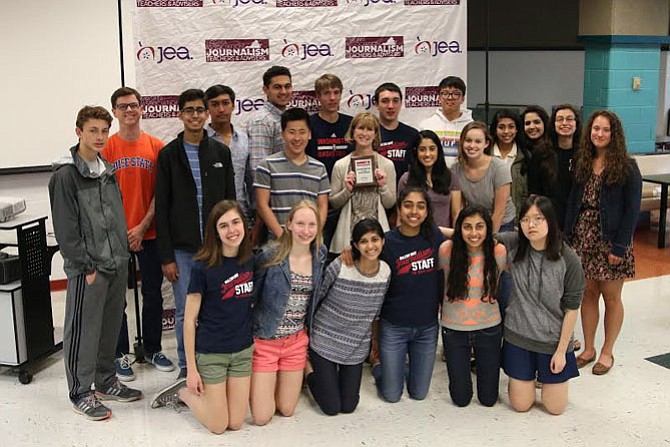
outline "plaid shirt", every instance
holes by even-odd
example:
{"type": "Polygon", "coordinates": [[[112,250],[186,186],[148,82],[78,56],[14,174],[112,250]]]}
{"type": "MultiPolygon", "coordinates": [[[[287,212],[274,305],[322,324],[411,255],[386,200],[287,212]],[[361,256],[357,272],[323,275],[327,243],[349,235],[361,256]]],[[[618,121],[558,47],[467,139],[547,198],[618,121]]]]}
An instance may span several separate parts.
{"type": "Polygon", "coordinates": [[[249,143],[250,166],[252,174],[254,173],[258,164],[270,155],[283,151],[283,141],[281,135],[281,130],[280,119],[282,111],[268,101],[266,101],[263,108],[247,122],[247,132],[249,143]]]}
{"type": "MultiPolygon", "coordinates": [[[[229,146],[231,154],[235,175],[236,198],[247,218],[251,218],[255,209],[255,195],[253,189],[253,177],[249,161],[249,145],[247,135],[243,132],[238,132],[231,123],[232,133],[231,141],[229,146]]],[[[212,128],[210,123],[207,128],[209,137],[223,143],[221,135],[212,128]]]]}

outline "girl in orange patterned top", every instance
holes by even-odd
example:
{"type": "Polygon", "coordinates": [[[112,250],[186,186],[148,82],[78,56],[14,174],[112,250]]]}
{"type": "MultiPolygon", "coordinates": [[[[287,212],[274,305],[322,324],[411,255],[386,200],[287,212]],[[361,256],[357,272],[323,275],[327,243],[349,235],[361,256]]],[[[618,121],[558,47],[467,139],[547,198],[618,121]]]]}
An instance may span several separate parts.
{"type": "Polygon", "coordinates": [[[477,367],[477,397],[484,406],[493,406],[498,399],[499,373],[501,362],[501,346],[502,330],[499,304],[495,299],[499,276],[506,264],[506,250],[504,245],[494,243],[492,218],[489,212],[482,206],[469,206],[460,212],[454,230],[453,238],[444,242],[440,248],[440,261],[447,274],[446,291],[442,306],[441,321],[444,351],[447,364],[450,394],[453,402],[459,407],[468,406],[473,395],[470,365],[471,354],[474,350],[477,367]]]}

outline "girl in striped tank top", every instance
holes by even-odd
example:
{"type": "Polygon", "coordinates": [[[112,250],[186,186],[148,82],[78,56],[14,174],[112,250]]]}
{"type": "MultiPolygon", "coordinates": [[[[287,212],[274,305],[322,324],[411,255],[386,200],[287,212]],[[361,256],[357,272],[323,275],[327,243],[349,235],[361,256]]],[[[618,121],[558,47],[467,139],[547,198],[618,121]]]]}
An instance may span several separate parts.
{"type": "Polygon", "coordinates": [[[471,352],[474,352],[477,368],[477,396],[481,404],[491,407],[498,401],[499,374],[501,362],[502,325],[499,304],[495,298],[500,273],[504,270],[506,263],[506,248],[501,244],[495,244],[493,237],[493,225],[490,213],[483,206],[469,206],[461,211],[455,225],[453,238],[444,242],[440,248],[440,262],[447,275],[446,290],[441,309],[441,320],[443,343],[449,379],[449,388],[452,401],[459,407],[467,406],[472,399],[473,391],[470,367],[471,352]]]}

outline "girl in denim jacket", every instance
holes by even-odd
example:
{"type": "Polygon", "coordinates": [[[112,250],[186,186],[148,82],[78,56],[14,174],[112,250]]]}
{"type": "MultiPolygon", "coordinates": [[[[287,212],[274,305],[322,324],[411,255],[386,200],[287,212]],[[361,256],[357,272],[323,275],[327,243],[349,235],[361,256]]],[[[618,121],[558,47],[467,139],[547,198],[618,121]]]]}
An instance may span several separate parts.
{"type": "Polygon", "coordinates": [[[311,201],[303,200],[293,205],[286,222],[285,230],[276,242],[268,244],[258,256],[254,278],[254,292],[257,299],[254,311],[254,328],[255,348],[253,356],[250,404],[254,421],[258,426],[267,424],[277,410],[284,416],[292,416],[299,398],[307,356],[308,337],[305,328],[307,316],[320,283],[321,275],[327,252],[322,242],[321,223],[316,205],[311,201]]]}

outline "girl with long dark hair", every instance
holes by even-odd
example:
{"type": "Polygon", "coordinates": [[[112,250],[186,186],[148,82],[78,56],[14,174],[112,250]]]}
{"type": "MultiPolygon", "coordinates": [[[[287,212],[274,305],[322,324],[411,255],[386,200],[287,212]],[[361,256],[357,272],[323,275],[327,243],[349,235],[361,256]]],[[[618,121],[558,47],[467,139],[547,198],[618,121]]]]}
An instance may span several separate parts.
{"type": "Polygon", "coordinates": [[[545,109],[537,105],[531,105],[526,108],[522,114],[525,138],[528,151],[533,157],[537,149],[550,147],[551,143],[548,132],[549,126],[549,117],[545,109]]]}
{"type": "Polygon", "coordinates": [[[511,190],[511,198],[517,210],[528,196],[528,181],[530,154],[526,148],[522,126],[521,118],[517,112],[507,109],[496,111],[490,126],[490,133],[494,143],[487,148],[485,152],[506,162],[510,169],[512,179],[511,190]]]}
{"type": "Polygon", "coordinates": [[[502,321],[498,302],[495,298],[499,277],[506,264],[506,251],[504,246],[494,242],[490,213],[482,206],[469,206],[461,211],[455,225],[452,239],[444,242],[440,248],[440,262],[447,274],[446,291],[442,305],[441,321],[444,351],[449,379],[449,389],[452,400],[459,408],[468,405],[473,395],[470,361],[473,351],[476,362],[477,397],[484,406],[492,406],[498,401],[499,374],[501,362],[502,321]]]}
{"type": "Polygon", "coordinates": [[[581,134],[581,126],[579,112],[573,105],[563,104],[556,107],[550,118],[548,133],[551,142],[550,146],[538,148],[533,155],[528,183],[529,190],[531,194],[543,195],[549,198],[555,207],[560,229],[564,228],[567,201],[572,187],[573,177],[572,167],[574,154],[579,144],[579,138],[581,134]]]}
{"type": "Polygon", "coordinates": [[[424,130],[419,132],[416,142],[410,150],[411,152],[409,171],[402,175],[398,183],[398,190],[401,191],[408,186],[421,187],[426,189],[431,200],[433,208],[433,214],[436,225],[443,228],[451,228],[461,208],[461,193],[458,177],[452,173],[445,163],[443,150],[441,142],[436,133],[430,130],[424,130]]]}
{"type": "Polygon", "coordinates": [[[412,399],[423,400],[429,391],[435,359],[438,331],[437,314],[443,291],[444,273],[439,267],[439,247],[445,238],[433,221],[431,203],[425,188],[409,187],[399,193],[397,208],[399,226],[387,233],[382,259],[391,267],[391,280],[381,311],[379,327],[379,348],[381,364],[372,368],[381,397],[389,402],[397,402],[401,398],[406,382],[409,395],[412,399]],[[408,357],[409,362],[406,374],[406,361],[408,357]]]}

